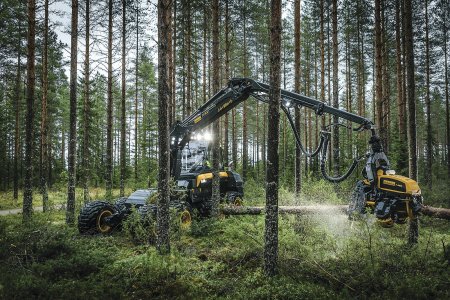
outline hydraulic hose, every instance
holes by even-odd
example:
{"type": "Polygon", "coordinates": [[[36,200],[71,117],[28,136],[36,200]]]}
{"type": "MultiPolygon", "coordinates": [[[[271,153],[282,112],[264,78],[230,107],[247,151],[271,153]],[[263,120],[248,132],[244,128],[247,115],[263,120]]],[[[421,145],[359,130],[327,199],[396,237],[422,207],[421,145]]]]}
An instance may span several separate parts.
{"type": "Polygon", "coordinates": [[[325,137],[325,136],[321,134],[320,139],[320,141],[318,147],[312,152],[307,152],[303,146],[298,132],[296,128],[293,120],[289,110],[283,105],[281,105],[281,107],[285,113],[287,117],[295,137],[296,141],[297,144],[306,157],[315,157],[320,151],[324,145],[325,137]]]}
{"type": "Polygon", "coordinates": [[[327,151],[329,140],[329,136],[328,138],[329,133],[322,133],[320,137],[324,137],[324,141],[320,162],[320,168],[322,176],[328,181],[332,182],[333,183],[339,183],[345,180],[352,174],[356,167],[359,161],[359,159],[355,159],[350,167],[347,171],[347,172],[342,175],[337,177],[333,177],[328,174],[326,170],[326,163],[327,151]]]}

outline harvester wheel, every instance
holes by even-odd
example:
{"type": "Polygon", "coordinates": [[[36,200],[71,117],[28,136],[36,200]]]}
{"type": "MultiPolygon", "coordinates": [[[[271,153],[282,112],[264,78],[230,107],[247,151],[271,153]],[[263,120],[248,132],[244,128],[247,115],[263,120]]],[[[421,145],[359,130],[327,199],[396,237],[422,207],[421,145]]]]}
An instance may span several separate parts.
{"type": "Polygon", "coordinates": [[[117,211],[122,211],[127,209],[125,203],[127,200],[127,198],[126,197],[122,197],[118,199],[117,199],[114,205],[114,207],[115,207],[117,211]]]}
{"type": "Polygon", "coordinates": [[[106,218],[114,214],[117,210],[110,203],[102,201],[93,201],[84,206],[81,210],[78,219],[78,229],[81,234],[97,234],[95,233],[107,234],[111,232],[114,228],[105,223],[105,218],[106,218]]]}
{"type": "Polygon", "coordinates": [[[236,192],[228,192],[226,195],[226,202],[229,204],[236,206],[243,206],[243,200],[240,194],[236,192]]]}
{"type": "Polygon", "coordinates": [[[364,183],[362,181],[358,181],[353,192],[352,193],[349,205],[347,212],[350,220],[353,220],[356,216],[360,216],[366,213],[365,206],[365,204],[364,183]]]}
{"type": "Polygon", "coordinates": [[[187,229],[191,226],[192,222],[192,216],[190,210],[186,209],[184,209],[180,214],[180,228],[183,229],[187,229]]]}

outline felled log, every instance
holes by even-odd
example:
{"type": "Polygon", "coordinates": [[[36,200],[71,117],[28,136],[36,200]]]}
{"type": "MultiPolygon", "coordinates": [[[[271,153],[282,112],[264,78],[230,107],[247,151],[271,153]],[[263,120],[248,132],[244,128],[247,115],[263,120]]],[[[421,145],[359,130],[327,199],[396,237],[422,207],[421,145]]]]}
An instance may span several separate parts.
{"type": "Polygon", "coordinates": [[[437,208],[429,206],[423,206],[421,210],[421,212],[422,214],[430,217],[448,220],[450,220],[450,209],[444,208],[437,208]]]}
{"type": "MultiPolygon", "coordinates": [[[[279,206],[279,213],[286,214],[308,215],[315,214],[327,214],[346,213],[348,205],[303,205],[301,206],[279,206]]],[[[260,206],[256,207],[234,206],[226,206],[221,209],[221,212],[225,215],[258,215],[264,213],[264,207],[260,206]]],[[[450,209],[444,208],[437,208],[429,206],[422,206],[421,214],[429,217],[441,219],[450,220],[450,209]]]]}
{"type": "MultiPolygon", "coordinates": [[[[347,208],[347,205],[303,205],[301,206],[279,206],[279,213],[286,214],[308,215],[313,214],[335,214],[336,212],[345,213],[347,208]]],[[[264,213],[264,207],[256,207],[234,206],[226,206],[221,210],[224,215],[258,215],[264,213]]]]}

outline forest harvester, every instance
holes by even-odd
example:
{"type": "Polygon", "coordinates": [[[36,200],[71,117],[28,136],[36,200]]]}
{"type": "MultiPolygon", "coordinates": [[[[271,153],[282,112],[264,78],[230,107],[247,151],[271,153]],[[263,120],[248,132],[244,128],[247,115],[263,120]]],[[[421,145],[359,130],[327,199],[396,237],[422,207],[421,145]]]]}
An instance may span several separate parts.
{"type": "MultiPolygon", "coordinates": [[[[281,108],[286,115],[294,134],[298,146],[306,157],[319,156],[321,175],[327,180],[334,183],[342,182],[350,176],[359,162],[365,159],[366,163],[362,173],[363,179],[358,181],[351,198],[348,210],[350,216],[364,213],[368,210],[373,213],[383,226],[389,227],[395,223],[404,224],[408,218],[415,219],[422,206],[421,190],[415,180],[395,174],[383,149],[380,139],[376,134],[374,123],[368,119],[346,111],[332,107],[321,101],[282,89],[281,94],[282,101],[281,108]],[[356,124],[355,132],[369,130],[371,134],[369,141],[370,149],[366,154],[354,159],[349,168],[343,175],[334,177],[328,174],[326,166],[328,147],[331,136],[331,128],[337,126],[350,128],[341,123],[331,124],[321,129],[319,146],[312,152],[306,151],[300,139],[300,134],[295,126],[291,113],[293,107],[303,107],[314,110],[317,115],[330,114],[356,124]]],[[[228,86],[221,90],[182,122],[178,121],[173,127],[170,134],[170,174],[176,184],[175,191],[171,197],[171,205],[180,211],[180,219],[183,224],[190,223],[192,210],[196,210],[202,215],[208,214],[213,174],[207,163],[207,146],[195,138],[204,128],[241,103],[251,97],[268,104],[269,85],[247,78],[234,78],[229,81],[228,86]]],[[[114,204],[102,201],[92,201],[82,208],[78,220],[79,233],[109,233],[131,213],[133,206],[141,215],[156,214],[157,205],[148,201],[156,198],[156,189],[147,189],[134,192],[127,198],[121,198],[114,204]]],[[[238,173],[232,170],[225,170],[219,171],[221,196],[226,202],[236,205],[241,205],[243,196],[243,181],[238,173]]]]}

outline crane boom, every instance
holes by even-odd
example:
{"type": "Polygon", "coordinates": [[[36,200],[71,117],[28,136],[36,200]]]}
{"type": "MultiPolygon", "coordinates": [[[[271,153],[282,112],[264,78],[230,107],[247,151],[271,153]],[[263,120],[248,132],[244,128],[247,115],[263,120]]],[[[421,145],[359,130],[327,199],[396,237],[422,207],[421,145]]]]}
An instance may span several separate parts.
{"type": "MultiPolygon", "coordinates": [[[[245,100],[252,96],[259,101],[267,103],[269,101],[263,97],[268,97],[270,85],[247,78],[234,78],[228,81],[228,85],[217,93],[188,117],[184,120],[175,124],[170,134],[171,140],[171,175],[175,179],[179,177],[181,169],[181,151],[189,141],[193,133],[202,129],[215,121],[245,100]]],[[[346,111],[329,106],[324,102],[289,91],[281,89],[281,95],[282,101],[281,106],[283,110],[288,116],[298,144],[301,144],[299,135],[292,123],[292,119],[289,112],[289,108],[294,106],[305,107],[314,110],[317,115],[328,114],[334,115],[360,125],[356,130],[374,130],[374,123],[368,119],[346,111]]],[[[314,152],[317,154],[320,149],[314,152]]]]}

